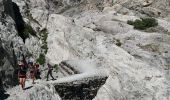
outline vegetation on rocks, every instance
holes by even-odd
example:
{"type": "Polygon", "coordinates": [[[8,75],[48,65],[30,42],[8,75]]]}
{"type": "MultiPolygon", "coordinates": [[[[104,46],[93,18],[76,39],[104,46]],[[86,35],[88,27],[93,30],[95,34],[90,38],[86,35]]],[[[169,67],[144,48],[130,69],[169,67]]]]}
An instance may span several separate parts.
{"type": "Polygon", "coordinates": [[[25,33],[29,33],[34,36],[36,36],[36,32],[34,30],[31,26],[31,25],[26,24],[24,30],[25,33]]]}
{"type": "Polygon", "coordinates": [[[39,57],[36,61],[41,65],[43,65],[45,62],[45,55],[41,53],[39,56],[39,57]]]}
{"type": "Polygon", "coordinates": [[[48,50],[47,41],[46,41],[48,36],[47,29],[44,29],[40,31],[39,35],[41,40],[42,40],[42,44],[41,49],[42,47],[42,53],[40,54],[38,59],[37,60],[38,63],[42,65],[45,63],[46,59],[45,58],[45,54],[46,54],[48,50]]]}
{"type": "Polygon", "coordinates": [[[58,72],[58,64],[55,64],[54,67],[55,71],[58,72]]]}
{"type": "Polygon", "coordinates": [[[36,36],[36,32],[34,30],[31,26],[32,25],[25,24],[23,29],[19,34],[19,36],[25,41],[28,37],[29,39],[29,35],[36,36]]]}
{"type": "Polygon", "coordinates": [[[115,38],[113,38],[114,44],[120,47],[121,47],[122,44],[120,40],[115,38]]]}
{"type": "Polygon", "coordinates": [[[116,45],[120,47],[122,44],[118,38],[116,41],[116,45]]]}
{"type": "Polygon", "coordinates": [[[39,34],[42,41],[43,42],[41,47],[44,51],[45,55],[46,54],[48,50],[47,41],[46,42],[48,35],[47,29],[43,29],[40,33],[41,34],[39,34]]]}
{"type": "Polygon", "coordinates": [[[131,20],[129,20],[128,19],[127,24],[132,25],[135,23],[131,20]]]}
{"type": "Polygon", "coordinates": [[[157,20],[153,18],[140,18],[142,19],[137,19],[134,21],[129,20],[128,19],[127,24],[135,26],[134,27],[134,29],[144,30],[148,28],[157,26],[158,24],[157,20]]]}

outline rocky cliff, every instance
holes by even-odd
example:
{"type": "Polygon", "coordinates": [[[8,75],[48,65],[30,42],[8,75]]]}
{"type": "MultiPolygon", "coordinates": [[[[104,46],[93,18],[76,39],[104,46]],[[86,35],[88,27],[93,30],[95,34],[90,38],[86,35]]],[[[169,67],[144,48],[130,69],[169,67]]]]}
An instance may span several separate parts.
{"type": "Polygon", "coordinates": [[[1,5],[1,9],[0,14],[1,12],[0,20],[1,18],[0,25],[0,57],[0,88],[0,93],[2,96],[2,91],[3,93],[4,89],[9,88],[9,87],[17,84],[17,82],[15,80],[16,76],[15,78],[14,70],[16,69],[16,62],[15,58],[16,58],[14,53],[15,45],[17,45],[19,37],[15,34],[17,33],[14,25],[14,21],[12,19],[9,15],[9,14],[8,10],[13,8],[9,7],[11,6],[5,5],[4,4],[4,3],[9,4],[12,2],[8,1],[0,1],[1,5]]]}
{"type": "Polygon", "coordinates": [[[24,22],[20,13],[19,7],[13,2],[10,0],[2,0],[0,1],[1,7],[0,5],[1,9],[0,14],[1,12],[0,18],[1,22],[0,20],[0,57],[0,92],[1,96],[0,97],[3,98],[3,93],[6,89],[16,85],[18,84],[17,71],[17,61],[21,55],[18,55],[19,51],[21,51],[24,55],[28,52],[27,48],[24,43],[24,39],[23,39],[21,34],[20,34],[24,27],[24,22]]]}

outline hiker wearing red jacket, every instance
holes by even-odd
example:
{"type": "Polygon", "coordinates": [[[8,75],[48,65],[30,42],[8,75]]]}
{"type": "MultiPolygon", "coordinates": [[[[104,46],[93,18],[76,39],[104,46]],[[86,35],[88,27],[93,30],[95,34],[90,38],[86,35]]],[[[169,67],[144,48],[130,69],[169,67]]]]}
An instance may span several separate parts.
{"type": "Polygon", "coordinates": [[[18,72],[18,76],[19,82],[23,90],[24,90],[25,86],[26,76],[26,67],[23,61],[20,61],[18,65],[19,68],[18,72]]]}

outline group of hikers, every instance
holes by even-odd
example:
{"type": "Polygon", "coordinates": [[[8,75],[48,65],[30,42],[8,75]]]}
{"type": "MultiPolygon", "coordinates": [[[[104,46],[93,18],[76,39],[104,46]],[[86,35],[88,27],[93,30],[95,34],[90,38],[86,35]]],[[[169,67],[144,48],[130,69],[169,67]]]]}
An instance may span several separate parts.
{"type": "MultiPolygon", "coordinates": [[[[32,80],[32,84],[35,84],[35,79],[41,79],[40,74],[39,64],[36,62],[34,62],[33,58],[30,58],[26,61],[24,57],[23,55],[22,60],[18,60],[18,75],[19,83],[24,91],[25,87],[25,84],[26,78],[31,78],[32,80]]],[[[49,64],[49,61],[47,64],[48,68],[47,79],[48,82],[49,74],[52,78],[52,80],[56,80],[55,79],[52,75],[53,66],[49,64]]]]}

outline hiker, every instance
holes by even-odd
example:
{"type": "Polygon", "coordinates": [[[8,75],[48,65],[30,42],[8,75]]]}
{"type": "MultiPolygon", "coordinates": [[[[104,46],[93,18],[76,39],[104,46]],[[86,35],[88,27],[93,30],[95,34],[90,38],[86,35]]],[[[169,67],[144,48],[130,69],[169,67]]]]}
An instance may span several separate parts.
{"type": "Polygon", "coordinates": [[[19,83],[21,86],[24,91],[25,86],[26,76],[26,66],[25,66],[23,61],[19,61],[18,67],[19,65],[18,75],[19,83]]]}
{"type": "Polygon", "coordinates": [[[41,79],[40,75],[39,64],[37,63],[34,64],[35,72],[35,78],[37,79],[41,79]]]}
{"type": "Polygon", "coordinates": [[[48,80],[49,74],[52,78],[52,80],[55,80],[53,76],[52,75],[53,66],[48,63],[47,62],[48,69],[47,78],[47,82],[48,80]]]}
{"type": "Polygon", "coordinates": [[[35,81],[34,83],[35,79],[35,72],[36,74],[35,67],[33,66],[31,66],[30,71],[30,76],[32,80],[32,84],[35,84],[35,81]]]}
{"type": "Polygon", "coordinates": [[[28,59],[28,64],[29,66],[33,66],[34,59],[31,57],[28,59]]]}

